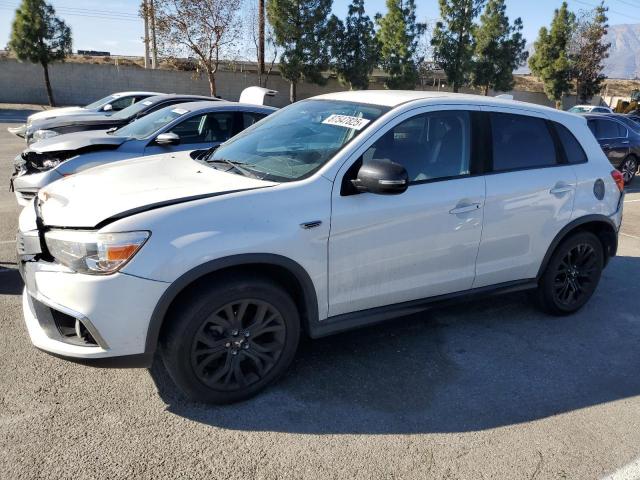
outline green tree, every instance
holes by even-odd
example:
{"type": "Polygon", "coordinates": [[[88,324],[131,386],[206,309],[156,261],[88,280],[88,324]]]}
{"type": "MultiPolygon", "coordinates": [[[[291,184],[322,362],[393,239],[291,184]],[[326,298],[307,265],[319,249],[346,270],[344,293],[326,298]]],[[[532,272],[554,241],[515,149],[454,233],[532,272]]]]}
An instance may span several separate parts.
{"type": "Polygon", "coordinates": [[[376,22],[379,27],[377,37],[380,47],[380,62],[381,66],[388,76],[385,82],[386,89],[415,89],[418,78],[416,55],[419,39],[426,29],[426,24],[416,22],[416,9],[415,0],[386,0],[387,12],[385,16],[377,15],[376,22]]]}
{"type": "Polygon", "coordinates": [[[329,43],[328,39],[331,34],[328,30],[328,17],[331,10],[332,0],[268,0],[267,7],[267,13],[268,19],[273,28],[276,44],[283,49],[280,59],[280,70],[282,77],[290,82],[290,102],[296,101],[296,84],[303,79],[321,85],[326,84],[326,79],[322,76],[322,72],[327,70],[330,64],[329,43]]]}
{"type": "Polygon", "coordinates": [[[497,91],[511,91],[514,86],[513,71],[526,61],[528,54],[525,50],[526,42],[522,35],[523,24],[520,18],[516,19],[513,25],[509,24],[509,19],[506,15],[506,6],[504,0],[489,0],[480,19],[480,24],[475,31],[475,48],[472,77],[472,84],[483,89],[484,94],[487,95],[490,88],[497,91]]]}
{"type": "Polygon", "coordinates": [[[71,30],[62,20],[56,17],[54,8],[42,0],[22,0],[21,4],[16,11],[12,27],[11,36],[8,47],[20,61],[27,61],[40,64],[43,68],[48,100],[51,106],[55,105],[49,77],[48,67],[50,63],[63,60],[72,50],[71,30]]]}
{"type": "Polygon", "coordinates": [[[608,56],[608,52],[611,44],[604,41],[608,27],[607,23],[608,19],[606,13],[608,9],[602,3],[593,10],[585,13],[577,21],[570,52],[573,70],[572,76],[575,80],[577,95],[581,103],[586,103],[595,95],[599,94],[602,89],[602,82],[607,77],[602,73],[604,67],[603,62],[608,56]]]}
{"type": "Polygon", "coordinates": [[[454,93],[458,91],[468,80],[473,68],[472,58],[474,51],[473,37],[475,26],[474,21],[482,9],[485,0],[439,0],[441,21],[437,22],[432,39],[432,45],[434,49],[434,60],[444,71],[447,76],[448,81],[452,86],[454,93]]]}
{"type": "Polygon", "coordinates": [[[379,58],[379,50],[373,22],[365,13],[364,0],[352,0],[344,24],[334,16],[330,19],[329,29],[332,33],[331,40],[331,50],[333,58],[333,69],[337,74],[340,81],[351,89],[367,89],[369,84],[369,78],[379,58]]]}
{"type": "Polygon", "coordinates": [[[534,53],[529,60],[529,65],[532,71],[543,83],[545,92],[550,100],[556,101],[556,108],[561,108],[563,95],[571,90],[572,66],[568,51],[574,28],[575,20],[575,15],[568,10],[567,2],[563,2],[560,8],[555,10],[553,20],[549,31],[545,26],[540,29],[538,38],[534,45],[534,53]]]}

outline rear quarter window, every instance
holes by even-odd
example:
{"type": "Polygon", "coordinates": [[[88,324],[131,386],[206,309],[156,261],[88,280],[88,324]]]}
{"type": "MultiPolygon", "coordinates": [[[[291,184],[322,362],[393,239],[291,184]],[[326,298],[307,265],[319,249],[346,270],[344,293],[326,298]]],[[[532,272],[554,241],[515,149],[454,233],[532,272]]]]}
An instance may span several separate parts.
{"type": "Polygon", "coordinates": [[[568,163],[575,164],[583,163],[587,162],[587,157],[585,152],[578,140],[575,137],[564,125],[557,123],[553,123],[564,152],[565,157],[568,163]]]}
{"type": "Polygon", "coordinates": [[[557,158],[555,144],[546,120],[540,118],[523,115],[500,113],[490,113],[493,144],[493,171],[505,171],[557,165],[557,158]]]}

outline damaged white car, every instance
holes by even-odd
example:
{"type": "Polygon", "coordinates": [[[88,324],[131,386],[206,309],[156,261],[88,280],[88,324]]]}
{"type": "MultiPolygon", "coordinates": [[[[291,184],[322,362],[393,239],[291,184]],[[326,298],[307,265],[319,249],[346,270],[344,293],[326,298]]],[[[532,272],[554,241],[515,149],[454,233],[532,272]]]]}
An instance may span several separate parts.
{"type": "Polygon", "coordinates": [[[114,93],[84,106],[74,106],[49,109],[39,112],[33,114],[28,117],[26,123],[15,127],[11,127],[6,129],[11,133],[20,137],[24,137],[30,125],[38,121],[48,120],[61,117],[72,115],[76,116],[102,114],[109,115],[114,112],[122,110],[146,98],[163,94],[158,92],[138,91],[127,91],[114,93]]]}
{"type": "Polygon", "coordinates": [[[204,150],[219,145],[241,131],[275,111],[273,107],[218,101],[204,101],[173,105],[154,112],[136,121],[118,128],[100,131],[83,131],[58,136],[35,143],[16,157],[11,185],[19,205],[25,206],[33,199],[39,189],[59,179],[102,164],[115,162],[135,157],[183,151],[204,150]]]}

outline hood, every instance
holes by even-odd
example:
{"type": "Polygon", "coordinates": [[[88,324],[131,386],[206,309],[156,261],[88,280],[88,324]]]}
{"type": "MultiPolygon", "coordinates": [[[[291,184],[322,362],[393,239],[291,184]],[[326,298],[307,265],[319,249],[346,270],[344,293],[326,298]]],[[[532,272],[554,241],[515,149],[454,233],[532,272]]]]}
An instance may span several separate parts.
{"type": "Polygon", "coordinates": [[[254,179],[237,174],[217,170],[192,159],[187,151],[132,159],[96,167],[54,182],[39,192],[40,210],[44,224],[48,226],[91,228],[110,218],[131,214],[157,204],[180,203],[190,198],[194,199],[238,191],[271,186],[276,183],[254,179]]]}
{"type": "Polygon", "coordinates": [[[93,147],[104,146],[108,148],[113,148],[119,146],[127,140],[127,137],[120,137],[106,133],[106,130],[89,130],[85,131],[75,132],[44,139],[30,145],[30,150],[40,153],[47,153],[56,151],[71,151],[93,147]]]}
{"type": "Polygon", "coordinates": [[[37,130],[44,130],[76,125],[80,124],[84,125],[93,124],[105,125],[105,129],[110,128],[111,125],[117,126],[118,125],[125,124],[129,121],[125,119],[114,119],[106,114],[97,114],[93,112],[89,114],[81,114],[73,113],[56,118],[39,120],[34,122],[30,125],[30,132],[34,132],[37,130]]]}
{"type": "Polygon", "coordinates": [[[86,110],[82,107],[78,106],[69,107],[57,108],[46,110],[39,112],[33,114],[28,117],[28,123],[35,121],[37,121],[75,113],[79,113],[86,110]]]}

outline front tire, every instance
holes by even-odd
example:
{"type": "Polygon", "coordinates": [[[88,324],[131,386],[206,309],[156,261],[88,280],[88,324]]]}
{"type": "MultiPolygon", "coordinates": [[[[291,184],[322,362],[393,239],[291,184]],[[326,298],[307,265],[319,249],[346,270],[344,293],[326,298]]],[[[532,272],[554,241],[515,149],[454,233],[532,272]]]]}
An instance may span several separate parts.
{"type": "Polygon", "coordinates": [[[584,306],[594,293],[599,281],[604,264],[604,256],[602,244],[596,236],[589,232],[580,232],[563,241],[553,254],[540,281],[537,293],[538,304],[546,312],[555,315],[567,315],[575,312],[584,306]]]}
{"type": "Polygon", "coordinates": [[[282,376],[295,356],[300,336],[300,322],[297,308],[290,296],[283,288],[268,279],[256,278],[249,279],[234,277],[207,287],[201,287],[181,300],[172,312],[167,329],[163,333],[160,344],[161,356],[169,374],[177,386],[189,397],[194,400],[220,404],[235,402],[249,398],[282,376]]]}
{"type": "Polygon", "coordinates": [[[621,164],[619,169],[623,176],[624,184],[627,185],[631,183],[635,177],[638,170],[638,163],[635,157],[629,156],[621,164]]]}

